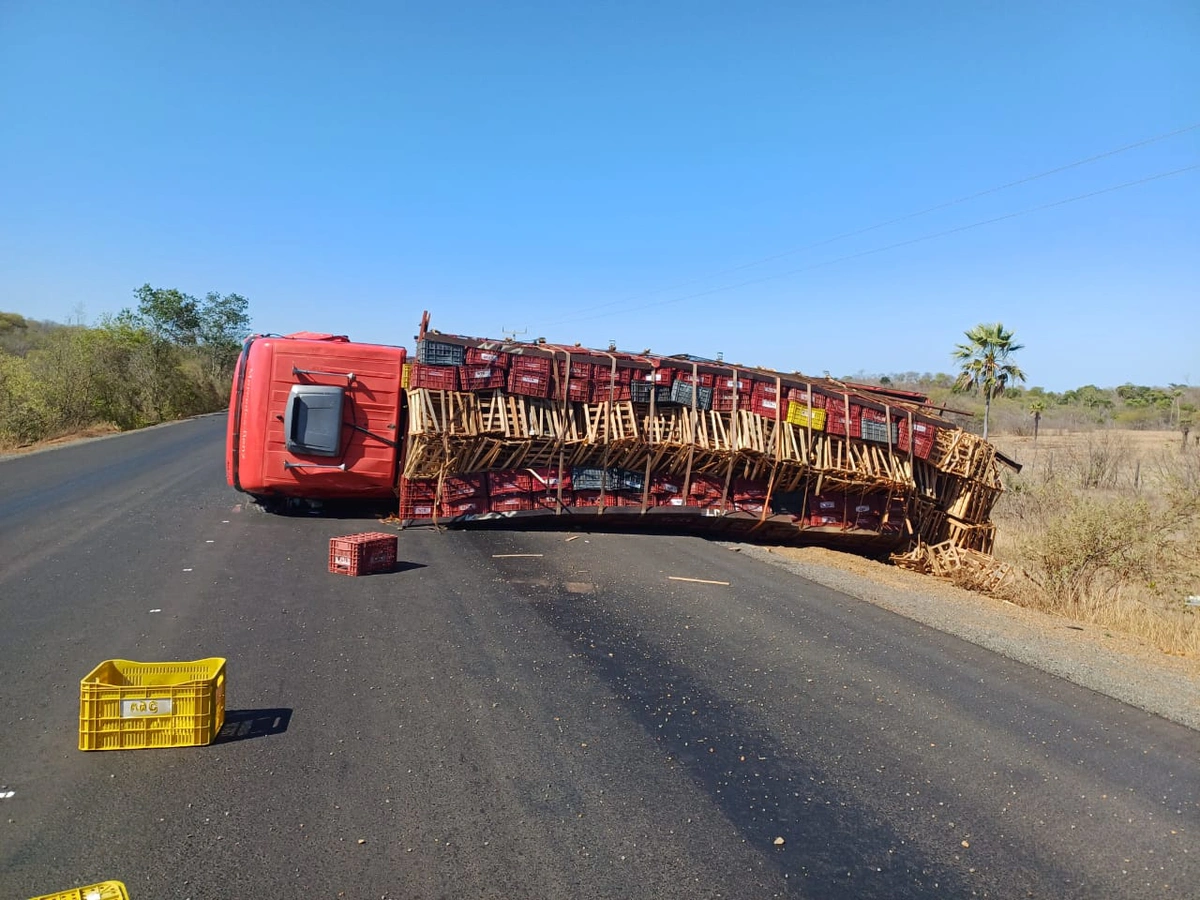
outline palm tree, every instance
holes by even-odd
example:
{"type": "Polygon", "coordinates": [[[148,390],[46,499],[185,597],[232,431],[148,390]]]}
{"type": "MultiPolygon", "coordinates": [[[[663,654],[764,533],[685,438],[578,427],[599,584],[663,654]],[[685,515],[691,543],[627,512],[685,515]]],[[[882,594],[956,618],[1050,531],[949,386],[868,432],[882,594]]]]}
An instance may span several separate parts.
{"type": "Polygon", "coordinates": [[[1036,442],[1038,435],[1040,420],[1042,414],[1047,408],[1045,401],[1042,399],[1036,399],[1029,404],[1029,410],[1034,418],[1034,425],[1033,440],[1036,442]]]}
{"type": "Polygon", "coordinates": [[[996,394],[1003,392],[1010,382],[1016,383],[1026,381],[1026,375],[1009,359],[1013,354],[1022,349],[1023,345],[1013,343],[1013,331],[1006,331],[1000,322],[992,324],[979,324],[965,333],[969,343],[957,345],[952,355],[953,359],[961,365],[961,372],[954,385],[954,391],[983,390],[985,399],[985,411],[983,433],[984,440],[988,435],[991,400],[996,394]]]}

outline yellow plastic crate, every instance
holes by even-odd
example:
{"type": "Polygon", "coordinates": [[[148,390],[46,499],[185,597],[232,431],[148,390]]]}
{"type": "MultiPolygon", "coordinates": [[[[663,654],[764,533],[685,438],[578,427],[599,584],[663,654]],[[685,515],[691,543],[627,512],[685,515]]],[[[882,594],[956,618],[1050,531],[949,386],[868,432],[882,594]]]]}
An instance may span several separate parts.
{"type": "Polygon", "coordinates": [[[206,745],[213,741],[225,721],[225,658],[209,658],[190,662],[143,663],[119,659],[103,661],[81,681],[79,750],[164,748],[206,745]]]}
{"type": "MultiPolygon", "coordinates": [[[[806,402],[790,400],[786,421],[791,424],[808,427],[810,423],[810,411],[806,402]]],[[[820,431],[825,429],[826,415],[826,410],[822,408],[812,408],[811,413],[811,429],[820,431]]]]}
{"type": "Polygon", "coordinates": [[[407,388],[410,386],[412,369],[413,368],[411,363],[405,363],[402,367],[401,388],[407,388]]]}
{"type": "Polygon", "coordinates": [[[32,898],[32,900],[129,900],[129,896],[123,883],[116,881],[106,881],[101,883],[32,898]]]}

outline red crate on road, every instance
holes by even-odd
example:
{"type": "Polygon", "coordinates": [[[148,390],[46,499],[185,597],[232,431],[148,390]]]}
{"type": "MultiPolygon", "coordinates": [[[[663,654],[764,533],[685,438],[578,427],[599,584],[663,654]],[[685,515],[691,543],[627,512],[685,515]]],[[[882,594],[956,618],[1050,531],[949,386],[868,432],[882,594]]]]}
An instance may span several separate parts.
{"type": "Polygon", "coordinates": [[[331,573],[356,576],[387,572],[394,568],[397,560],[397,535],[378,532],[365,532],[352,535],[331,538],[329,548],[329,569],[331,573]]]}

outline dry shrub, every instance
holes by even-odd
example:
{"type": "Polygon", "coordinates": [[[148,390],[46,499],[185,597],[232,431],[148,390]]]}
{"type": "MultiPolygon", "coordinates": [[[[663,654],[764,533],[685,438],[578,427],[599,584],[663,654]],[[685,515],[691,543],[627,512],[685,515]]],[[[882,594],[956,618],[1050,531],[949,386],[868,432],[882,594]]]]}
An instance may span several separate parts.
{"type": "Polygon", "coordinates": [[[1000,535],[996,556],[1023,569],[1026,577],[1008,590],[1010,600],[1140,637],[1173,654],[1200,655],[1200,616],[1185,604],[1185,598],[1200,591],[1200,452],[1161,452],[1138,464],[1119,435],[1081,435],[1079,445],[1057,454],[1057,461],[1008,479],[1008,490],[994,513],[1000,535]]]}

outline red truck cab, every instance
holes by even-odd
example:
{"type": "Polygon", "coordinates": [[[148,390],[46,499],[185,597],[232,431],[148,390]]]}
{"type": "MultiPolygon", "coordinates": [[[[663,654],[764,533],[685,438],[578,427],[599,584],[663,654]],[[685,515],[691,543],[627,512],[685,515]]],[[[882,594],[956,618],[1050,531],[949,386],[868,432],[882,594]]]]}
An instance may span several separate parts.
{"type": "Polygon", "coordinates": [[[404,394],[400,382],[407,351],[401,347],[349,342],[347,337],[304,332],[283,336],[256,336],[246,340],[233,378],[226,445],[226,481],[236,489],[260,497],[349,498],[387,498],[395,495],[402,449],[404,394]]]}

